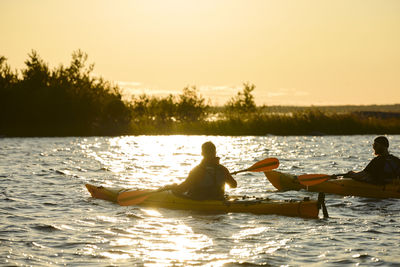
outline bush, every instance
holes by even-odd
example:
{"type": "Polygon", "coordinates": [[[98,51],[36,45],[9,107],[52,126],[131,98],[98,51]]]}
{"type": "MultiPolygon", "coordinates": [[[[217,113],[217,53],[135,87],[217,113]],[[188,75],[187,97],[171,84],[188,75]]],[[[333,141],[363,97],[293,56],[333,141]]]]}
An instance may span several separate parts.
{"type": "Polygon", "coordinates": [[[26,68],[21,71],[22,77],[18,78],[17,74],[11,73],[5,63],[4,56],[1,60],[0,79],[0,91],[2,102],[0,109],[1,114],[0,127],[0,132],[7,135],[28,136],[57,135],[99,135],[128,133],[131,117],[130,105],[122,101],[119,88],[100,78],[96,78],[92,76],[94,65],[87,65],[88,55],[79,50],[72,54],[72,59],[69,67],[60,66],[51,71],[48,66],[35,51],[31,52],[25,62],[26,68]]]}
{"type": "Polygon", "coordinates": [[[205,104],[205,100],[197,91],[196,87],[188,88],[190,87],[185,87],[182,94],[179,97],[177,104],[176,116],[179,121],[187,121],[191,122],[198,121],[205,118],[207,114],[207,110],[209,106],[205,104]]]}
{"type": "Polygon", "coordinates": [[[251,94],[254,89],[255,89],[255,85],[254,84],[244,83],[243,85],[244,87],[242,92],[239,91],[236,96],[231,98],[227,103],[225,106],[225,111],[229,114],[248,113],[255,112],[256,110],[256,106],[253,95],[251,94]]]}
{"type": "Polygon", "coordinates": [[[170,95],[164,98],[160,97],[150,96],[143,94],[139,96],[132,96],[132,105],[135,121],[137,122],[145,120],[153,121],[156,123],[163,123],[163,124],[175,122],[193,122],[198,121],[206,117],[207,113],[208,105],[205,104],[205,99],[199,95],[197,90],[194,86],[193,88],[185,87],[182,94],[177,97],[170,95]]]}

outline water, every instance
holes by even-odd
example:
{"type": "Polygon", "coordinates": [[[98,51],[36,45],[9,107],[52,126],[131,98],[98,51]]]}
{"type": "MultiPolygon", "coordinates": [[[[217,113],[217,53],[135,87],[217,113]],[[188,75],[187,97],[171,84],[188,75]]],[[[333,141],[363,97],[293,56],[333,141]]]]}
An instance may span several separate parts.
{"type": "MultiPolygon", "coordinates": [[[[379,200],[356,197],[347,197],[327,195],[326,203],[331,216],[327,219],[306,219],[269,215],[235,214],[213,214],[134,207],[123,207],[102,200],[92,199],[84,186],[85,182],[100,185],[141,189],[157,188],[166,184],[181,182],[192,167],[200,161],[200,145],[209,139],[215,143],[222,163],[232,171],[244,169],[256,162],[267,157],[277,157],[281,160],[280,170],[296,174],[313,173],[325,173],[330,174],[362,169],[372,157],[372,141],[375,136],[357,136],[289,137],[268,136],[262,137],[158,136],[39,138],[1,138],[0,144],[0,266],[175,266],[257,266],[261,265],[316,266],[360,265],[365,266],[400,266],[400,200],[394,199],[379,200]]],[[[316,198],[316,193],[302,192],[273,193],[274,189],[262,173],[246,173],[235,176],[239,185],[237,189],[228,190],[229,194],[268,197],[275,199],[298,199],[306,196],[316,198]]],[[[392,154],[400,155],[400,136],[389,136],[392,154]]]]}

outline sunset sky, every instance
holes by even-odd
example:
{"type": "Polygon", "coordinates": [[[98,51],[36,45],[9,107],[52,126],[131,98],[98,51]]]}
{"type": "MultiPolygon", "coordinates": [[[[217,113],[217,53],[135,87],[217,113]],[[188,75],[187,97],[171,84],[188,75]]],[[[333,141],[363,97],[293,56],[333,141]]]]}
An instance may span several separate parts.
{"type": "Polygon", "coordinates": [[[13,69],[22,69],[29,53],[33,48],[52,68],[61,64],[68,65],[73,51],[80,49],[89,55],[89,62],[95,63],[95,74],[120,85],[126,92],[163,95],[181,93],[184,86],[196,86],[204,97],[211,100],[212,104],[223,104],[238,92],[244,82],[255,84],[256,88],[253,94],[257,104],[276,105],[389,104],[400,103],[400,0],[337,0],[333,1],[315,0],[102,0],[0,0],[0,55],[5,56],[13,69]]]}

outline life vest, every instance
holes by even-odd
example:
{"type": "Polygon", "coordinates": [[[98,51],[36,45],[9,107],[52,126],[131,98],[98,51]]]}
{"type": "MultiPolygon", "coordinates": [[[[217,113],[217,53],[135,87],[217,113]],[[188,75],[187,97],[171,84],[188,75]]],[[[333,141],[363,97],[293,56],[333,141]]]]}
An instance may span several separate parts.
{"type": "Polygon", "coordinates": [[[198,166],[198,171],[197,175],[200,176],[197,182],[188,190],[187,194],[190,198],[198,200],[219,200],[224,198],[225,186],[225,174],[224,170],[222,166],[218,164],[209,164],[203,163],[198,166]]]}
{"type": "Polygon", "coordinates": [[[400,177],[400,159],[392,155],[390,155],[385,158],[384,170],[384,180],[386,183],[390,182],[395,179],[399,179],[400,177]]]}

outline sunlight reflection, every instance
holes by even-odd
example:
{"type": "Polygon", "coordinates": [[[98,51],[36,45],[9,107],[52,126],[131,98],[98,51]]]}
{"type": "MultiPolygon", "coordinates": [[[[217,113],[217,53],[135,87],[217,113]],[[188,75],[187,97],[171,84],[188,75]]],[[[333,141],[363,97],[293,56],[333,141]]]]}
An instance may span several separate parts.
{"type": "MultiPolygon", "coordinates": [[[[132,238],[125,236],[114,242],[113,245],[130,246],[133,248],[124,251],[132,257],[140,257],[150,266],[161,266],[178,264],[198,264],[211,255],[207,251],[213,244],[213,240],[206,235],[202,234],[194,233],[192,228],[181,221],[172,220],[168,218],[158,217],[151,220],[141,221],[135,226],[128,230],[132,238]],[[137,239],[138,233],[142,233],[143,238],[138,241],[137,239]]],[[[146,214],[157,214],[161,216],[158,211],[150,210],[145,210],[146,214]]],[[[218,259],[221,259],[222,255],[214,255],[212,256],[218,259]]]]}
{"type": "Polygon", "coordinates": [[[111,241],[110,244],[111,246],[116,247],[129,246],[138,245],[139,243],[140,242],[136,239],[132,239],[127,237],[121,237],[114,241],[111,241]]]}
{"type": "Polygon", "coordinates": [[[142,209],[142,211],[146,213],[148,215],[154,217],[160,217],[162,216],[161,213],[154,209],[142,209]]]}
{"type": "Polygon", "coordinates": [[[273,240],[262,243],[253,243],[253,242],[243,245],[246,240],[249,240],[249,242],[254,238],[262,235],[262,233],[266,233],[271,228],[267,227],[256,227],[258,228],[245,229],[237,233],[232,236],[237,244],[242,244],[231,249],[230,254],[234,256],[242,258],[242,259],[249,258],[255,255],[262,254],[271,254],[281,248],[286,246],[287,242],[291,239],[273,240]]]}
{"type": "Polygon", "coordinates": [[[265,253],[271,254],[278,250],[279,249],[286,246],[287,242],[291,239],[281,239],[283,240],[273,241],[267,242],[265,246],[263,248],[267,250],[264,250],[265,253]]]}
{"type": "Polygon", "coordinates": [[[87,243],[83,249],[83,254],[88,255],[95,255],[95,252],[99,249],[96,245],[90,244],[90,245],[88,244],[87,243]]]}
{"type": "Polygon", "coordinates": [[[285,239],[281,240],[275,241],[270,241],[266,243],[247,244],[239,246],[234,247],[230,252],[231,255],[242,258],[242,259],[247,258],[249,258],[255,255],[264,254],[272,254],[281,248],[285,247],[287,243],[290,239],[285,239]]]}
{"type": "Polygon", "coordinates": [[[106,216],[97,216],[96,219],[96,221],[117,223],[120,222],[126,222],[126,220],[122,220],[114,217],[106,216]]]}
{"type": "Polygon", "coordinates": [[[125,253],[108,252],[107,252],[104,252],[100,253],[101,256],[113,259],[114,260],[129,259],[130,257],[130,255],[125,253]]]}
{"type": "Polygon", "coordinates": [[[268,230],[270,228],[268,227],[256,227],[258,228],[247,229],[243,230],[238,233],[235,234],[231,237],[234,238],[235,240],[239,239],[248,238],[246,237],[257,235],[268,230]]]}
{"type": "Polygon", "coordinates": [[[185,225],[181,224],[175,229],[175,233],[172,233],[167,236],[163,236],[164,244],[153,244],[150,246],[154,247],[154,250],[150,251],[148,256],[159,263],[170,263],[179,262],[183,263],[188,262],[193,262],[200,261],[207,257],[207,253],[203,250],[213,245],[213,241],[205,235],[199,234],[194,234],[191,228],[185,225]]]}

